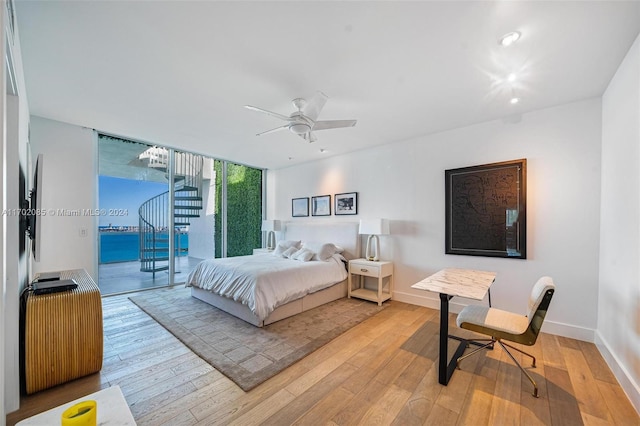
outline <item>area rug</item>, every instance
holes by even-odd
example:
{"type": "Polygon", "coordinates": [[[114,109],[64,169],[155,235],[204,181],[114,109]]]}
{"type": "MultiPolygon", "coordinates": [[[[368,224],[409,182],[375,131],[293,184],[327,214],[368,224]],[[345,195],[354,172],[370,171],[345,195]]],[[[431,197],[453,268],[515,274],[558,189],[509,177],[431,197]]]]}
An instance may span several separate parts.
{"type": "Polygon", "coordinates": [[[167,289],[151,291],[129,298],[134,303],[180,340],[195,353],[246,391],[250,390],[327,343],[344,332],[385,308],[364,300],[343,298],[261,328],[252,325],[191,296],[189,289],[167,289]]]}

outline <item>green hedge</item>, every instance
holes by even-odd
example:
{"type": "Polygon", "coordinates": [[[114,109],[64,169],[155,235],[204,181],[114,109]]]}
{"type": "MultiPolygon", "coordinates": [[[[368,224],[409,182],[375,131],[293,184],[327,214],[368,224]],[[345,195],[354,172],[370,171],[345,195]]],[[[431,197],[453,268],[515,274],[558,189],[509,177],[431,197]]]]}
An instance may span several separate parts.
{"type": "MultiPolygon", "coordinates": [[[[253,249],[261,246],[262,198],[262,170],[227,162],[227,257],[252,254],[253,249]]],[[[222,197],[222,169],[224,162],[215,159],[214,163],[216,194],[215,233],[215,258],[222,257],[222,222],[221,207],[223,202],[222,197]]]]}

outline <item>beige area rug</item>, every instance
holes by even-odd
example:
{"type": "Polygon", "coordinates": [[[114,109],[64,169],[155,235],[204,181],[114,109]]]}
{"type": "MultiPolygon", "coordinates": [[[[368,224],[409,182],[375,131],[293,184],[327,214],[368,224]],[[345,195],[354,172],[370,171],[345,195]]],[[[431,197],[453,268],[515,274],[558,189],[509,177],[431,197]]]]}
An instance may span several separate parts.
{"type": "Polygon", "coordinates": [[[190,296],[190,290],[185,288],[152,291],[129,298],[133,302],[181,341],[195,353],[233,381],[245,391],[250,390],[322,346],[349,329],[385,308],[364,300],[344,298],[261,328],[256,327],[201,301],[190,296]]]}

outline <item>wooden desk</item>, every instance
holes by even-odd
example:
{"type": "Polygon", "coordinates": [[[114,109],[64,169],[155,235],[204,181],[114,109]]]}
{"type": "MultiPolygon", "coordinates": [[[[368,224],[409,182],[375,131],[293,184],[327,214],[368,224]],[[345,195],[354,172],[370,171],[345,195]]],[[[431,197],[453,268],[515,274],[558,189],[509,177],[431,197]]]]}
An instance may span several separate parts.
{"type": "Polygon", "coordinates": [[[440,293],[440,328],[439,351],[439,383],[446,386],[450,379],[457,364],[457,360],[463,353],[468,344],[472,342],[462,338],[448,334],[449,299],[456,296],[479,300],[483,299],[495,279],[496,274],[492,272],[449,268],[438,272],[411,286],[413,288],[440,293]],[[448,338],[452,338],[460,342],[450,361],[448,357],[448,338]]]}
{"type": "Polygon", "coordinates": [[[74,279],[79,286],[73,290],[42,295],[29,294],[26,301],[24,331],[24,368],[26,393],[30,394],[101,370],[103,358],[103,326],[101,296],[98,287],[85,270],[60,271],[60,279],[74,279]]]}

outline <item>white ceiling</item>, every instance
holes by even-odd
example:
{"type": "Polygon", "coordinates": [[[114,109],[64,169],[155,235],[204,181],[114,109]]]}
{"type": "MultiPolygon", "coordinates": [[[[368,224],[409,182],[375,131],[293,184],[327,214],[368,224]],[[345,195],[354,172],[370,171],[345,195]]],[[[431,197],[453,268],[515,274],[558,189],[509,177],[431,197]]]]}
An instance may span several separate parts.
{"type": "Polygon", "coordinates": [[[454,128],[601,95],[640,30],[640,2],[607,1],[383,2],[326,1],[322,2],[112,1],[48,1],[16,1],[30,113],[152,143],[178,147],[258,167],[278,168],[384,144],[388,144],[454,128]],[[242,108],[246,103],[287,115],[294,111],[291,99],[311,96],[319,89],[330,97],[318,119],[358,119],[356,127],[316,132],[319,141],[310,144],[286,130],[256,138],[255,134],[284,124],[275,118],[242,108]],[[499,36],[514,30],[522,32],[522,40],[507,49],[498,45],[499,36]],[[519,78],[512,85],[504,79],[514,71],[519,78]],[[511,106],[512,86],[521,103],[511,106]]]}

